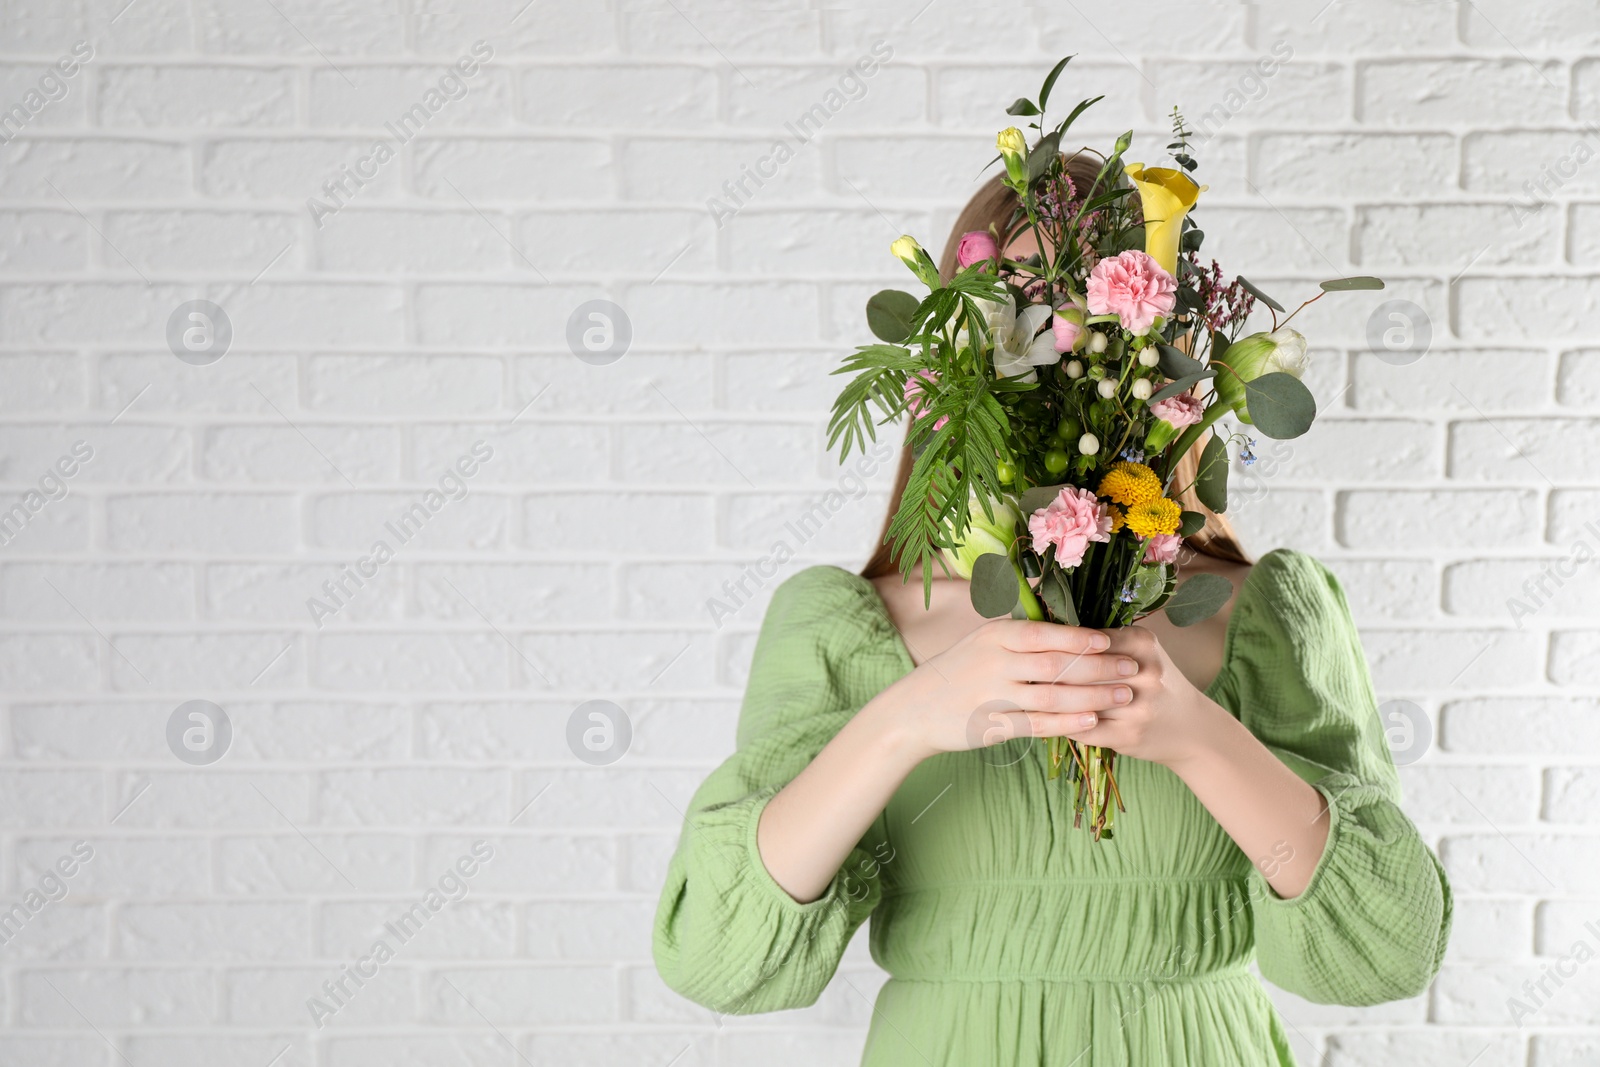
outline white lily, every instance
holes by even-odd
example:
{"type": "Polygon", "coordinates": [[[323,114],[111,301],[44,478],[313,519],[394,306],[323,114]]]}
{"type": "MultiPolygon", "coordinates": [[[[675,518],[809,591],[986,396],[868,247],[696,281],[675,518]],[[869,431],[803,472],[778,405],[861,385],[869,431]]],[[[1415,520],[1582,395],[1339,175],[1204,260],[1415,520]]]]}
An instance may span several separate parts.
{"type": "MultiPolygon", "coordinates": [[[[1033,367],[1055,364],[1063,355],[1056,350],[1053,331],[1039,332],[1048,325],[1053,312],[1047,304],[1030,304],[1018,313],[1011,298],[998,301],[978,300],[993,344],[993,361],[999,377],[1018,377],[1027,382],[1038,380],[1033,367]]],[[[957,344],[966,343],[965,330],[958,333],[957,344]]]]}

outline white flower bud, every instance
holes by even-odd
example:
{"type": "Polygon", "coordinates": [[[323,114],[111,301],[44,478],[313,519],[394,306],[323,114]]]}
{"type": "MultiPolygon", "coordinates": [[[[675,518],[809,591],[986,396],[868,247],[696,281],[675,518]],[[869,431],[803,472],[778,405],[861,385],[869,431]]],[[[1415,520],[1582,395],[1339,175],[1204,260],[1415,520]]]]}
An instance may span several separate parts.
{"type": "Polygon", "coordinates": [[[1108,340],[1105,334],[1097,331],[1091,333],[1088,343],[1088,348],[1091,353],[1099,354],[1105,352],[1108,344],[1108,340]]]}
{"type": "Polygon", "coordinates": [[[1159,352],[1152,346],[1147,346],[1139,352],[1138,359],[1141,366],[1148,368],[1152,368],[1158,366],[1160,358],[1159,352]]]}
{"type": "Polygon", "coordinates": [[[1104,398],[1110,398],[1114,396],[1117,390],[1118,383],[1115,379],[1105,378],[1098,383],[1097,390],[1100,396],[1104,398]]]}
{"type": "Polygon", "coordinates": [[[1067,362],[1065,369],[1068,378],[1076,380],[1082,377],[1084,373],[1084,367],[1081,361],[1075,359],[1067,362]]]}
{"type": "Polygon", "coordinates": [[[1079,452],[1085,455],[1095,455],[1099,450],[1099,440],[1093,433],[1085,433],[1080,438],[1078,442],[1078,448],[1079,452]]]}
{"type": "Polygon", "coordinates": [[[1154,391],[1152,384],[1148,379],[1141,378],[1134,381],[1131,392],[1134,398],[1141,401],[1148,400],[1154,391]]]}

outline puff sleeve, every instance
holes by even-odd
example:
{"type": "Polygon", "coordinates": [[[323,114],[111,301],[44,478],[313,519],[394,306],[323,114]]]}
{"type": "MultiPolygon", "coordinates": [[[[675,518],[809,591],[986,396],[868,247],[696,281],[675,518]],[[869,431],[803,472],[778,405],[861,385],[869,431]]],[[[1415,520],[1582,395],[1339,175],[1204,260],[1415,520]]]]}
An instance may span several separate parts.
{"type": "Polygon", "coordinates": [[[1312,1002],[1360,1006],[1419,995],[1438,973],[1452,924],[1452,894],[1442,866],[1401,809],[1399,779],[1385,739],[1368,666],[1339,581],[1323,564],[1305,554],[1280,549],[1263,556],[1251,578],[1264,583],[1263,595],[1239,602],[1232,651],[1232,706],[1252,732],[1323,796],[1332,818],[1326,846],[1306,888],[1294,898],[1280,898],[1257,869],[1251,868],[1249,888],[1257,957],[1264,978],[1312,1002]]]}
{"type": "Polygon", "coordinates": [[[864,579],[834,567],[812,567],[789,578],[774,593],[758,637],[739,721],[736,752],[708,777],[692,798],[658,906],[653,935],[655,965],[669,988],[719,1013],[747,1014],[803,1007],[814,1003],[833,975],[850,939],[880,901],[881,818],[851,854],[821,897],[805,904],[795,901],[767,872],[757,848],[757,825],[767,802],[805,767],[859,709],[864,678],[884,665],[883,616],[866,599],[877,595],[864,579]]]}

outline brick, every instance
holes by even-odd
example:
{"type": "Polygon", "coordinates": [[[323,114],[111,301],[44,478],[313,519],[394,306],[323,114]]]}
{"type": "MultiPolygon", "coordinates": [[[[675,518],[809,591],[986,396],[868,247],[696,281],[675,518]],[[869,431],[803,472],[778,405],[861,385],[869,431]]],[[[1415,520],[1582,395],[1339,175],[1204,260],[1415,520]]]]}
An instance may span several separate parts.
{"type": "Polygon", "coordinates": [[[241,962],[303,958],[310,949],[310,914],[306,905],[239,902],[221,903],[133,904],[118,909],[114,949],[118,958],[138,961],[241,962]]]}
{"type": "Polygon", "coordinates": [[[1531,950],[1534,939],[1534,921],[1533,906],[1528,902],[1514,898],[1468,898],[1456,900],[1454,920],[1446,960],[1453,963],[1475,960],[1497,960],[1524,956],[1531,950]]]}
{"type": "Polygon", "coordinates": [[[1442,712],[1440,742],[1445,751],[1480,754],[1530,755],[1593,750],[1600,746],[1600,702],[1577,697],[1464,698],[1445,705],[1442,712]],[[1506,728],[1514,718],[1516,730],[1506,728]]]}
{"type": "Polygon", "coordinates": [[[76,623],[80,620],[79,611],[95,621],[181,621],[195,618],[195,582],[192,568],[185,564],[143,563],[12,564],[0,567],[0,615],[8,619],[76,623]]]}
{"type": "Polygon", "coordinates": [[[1319,196],[1362,199],[1411,195],[1417,188],[1446,188],[1454,184],[1457,168],[1456,138],[1441,134],[1264,133],[1258,138],[1256,184],[1266,197],[1302,198],[1319,196]],[[1337,159],[1339,166],[1328,165],[1337,159]]]}
{"type": "Polygon", "coordinates": [[[394,634],[335,632],[330,630],[318,636],[311,680],[320,688],[346,692],[370,692],[505,689],[509,684],[509,658],[516,652],[494,633],[416,633],[394,634]]]}
{"type": "Polygon", "coordinates": [[[1592,892],[1594,884],[1594,852],[1578,843],[1586,839],[1553,832],[1525,832],[1511,826],[1504,833],[1491,831],[1448,834],[1440,843],[1440,857],[1454,891],[1461,894],[1491,893],[1531,895],[1592,892]]]}
{"type": "Polygon", "coordinates": [[[1287,0],[1269,7],[1261,7],[1252,11],[1252,44],[1256,49],[1266,50],[1281,39],[1306,55],[1332,55],[1339,58],[1370,53],[1415,52],[1426,50],[1447,50],[1457,45],[1456,12],[1444,6],[1428,3],[1393,4],[1382,0],[1343,0],[1329,7],[1324,0],[1287,0]]]}
{"type": "Polygon", "coordinates": [[[368,275],[443,272],[467,274],[491,274],[503,271],[519,254],[510,242],[511,225],[504,215],[466,211],[394,211],[350,208],[315,231],[316,257],[319,267],[330,272],[368,275]]]}
{"type": "Polygon", "coordinates": [[[1495,49],[1532,50],[1536,51],[1581,49],[1600,42],[1600,27],[1594,23],[1592,10],[1577,0],[1558,0],[1531,10],[1511,0],[1474,0],[1473,8],[1463,11],[1460,25],[1462,40],[1469,45],[1495,49]]]}
{"type": "Polygon", "coordinates": [[[491,1023],[539,1026],[605,1023],[617,1019],[616,977],[610,967],[580,966],[544,966],[522,963],[492,968],[441,968],[428,975],[423,995],[425,1017],[435,1023],[477,1027],[486,1019],[491,1023]]]}
{"type": "Polygon", "coordinates": [[[1452,412],[1530,410],[1539,408],[1549,399],[1554,361],[1547,353],[1520,349],[1459,350],[1441,348],[1438,337],[1428,351],[1416,361],[1397,366],[1371,350],[1352,353],[1350,406],[1363,411],[1410,414],[1433,409],[1452,412]],[[1493,388],[1484,388],[1486,382],[1493,382],[1493,388]]]}
{"type": "MultiPolygon", "coordinates": [[[[510,408],[518,409],[537,395],[537,405],[527,411],[580,411],[590,415],[647,412],[663,415],[672,412],[674,403],[686,411],[709,411],[716,407],[715,359],[706,353],[677,353],[655,354],[631,351],[626,357],[626,377],[608,372],[610,368],[588,365],[568,353],[522,357],[514,361],[510,408]]],[[[746,411],[762,406],[754,396],[747,405],[741,392],[739,408],[746,411]]],[[[730,381],[728,392],[735,391],[730,381]]]]}
{"type": "Polygon", "coordinates": [[[96,405],[114,417],[118,412],[150,414],[163,411],[250,413],[279,418],[268,399],[288,397],[296,394],[296,359],[287,355],[254,355],[230,351],[222,361],[203,367],[183,363],[169,354],[108,354],[98,362],[96,405]]]}
{"type": "Polygon", "coordinates": [[[1539,526],[1537,494],[1525,490],[1387,491],[1356,490],[1341,494],[1338,528],[1339,543],[1351,548],[1374,549],[1400,544],[1431,548],[1496,547],[1518,544],[1527,545],[1537,541],[1539,526]],[[1476,518],[1472,523],[1431,521],[1439,515],[1470,514],[1476,518]]]}
{"type": "Polygon", "coordinates": [[[814,465],[817,445],[815,430],[808,425],[773,422],[749,423],[714,421],[690,416],[665,423],[637,423],[620,428],[616,435],[616,465],[633,482],[668,485],[689,482],[759,488],[794,482],[796,473],[814,465]]]}
{"type": "Polygon", "coordinates": [[[624,200],[691,206],[703,209],[713,197],[722,202],[724,211],[733,211],[749,203],[767,204],[776,201],[810,200],[821,189],[821,154],[816,144],[789,138],[773,140],[745,137],[734,139],[683,136],[673,137],[629,136],[619,148],[620,194],[624,200]]]}
{"type": "Polygon", "coordinates": [[[379,416],[490,412],[500,408],[504,366],[498,358],[463,355],[414,356],[325,354],[313,356],[307,361],[307,406],[314,410],[379,416]]]}
{"type": "Polygon", "coordinates": [[[101,259],[116,271],[130,270],[120,258],[124,254],[144,272],[191,274],[206,272],[243,275],[247,281],[276,260],[275,270],[294,270],[304,253],[296,252],[301,218],[294,214],[238,211],[146,210],[107,212],[101,228],[107,245],[99,254],[101,259]]]}
{"type": "Polygon", "coordinates": [[[623,10],[621,21],[622,36],[627,52],[641,54],[669,54],[675,56],[697,56],[713,61],[725,54],[740,56],[780,56],[787,59],[814,53],[820,44],[821,12],[770,8],[757,10],[722,4],[709,14],[703,10],[691,17],[680,11],[660,9],[623,10]],[[709,34],[700,25],[708,20],[708,14],[715,18],[709,34]]]}
{"type": "Polygon", "coordinates": [[[1525,125],[1561,121],[1566,118],[1567,77],[1562,65],[1552,62],[1534,63],[1523,57],[1510,56],[1493,59],[1387,60],[1360,65],[1355,102],[1359,121],[1388,126],[1525,125]]]}
{"type": "Polygon", "coordinates": [[[1573,129],[1518,129],[1467,133],[1461,140],[1461,186],[1470,192],[1508,195],[1517,206],[1519,217],[1538,214],[1550,208],[1540,206],[1559,198],[1593,194],[1600,189],[1600,167],[1592,166],[1598,143],[1593,132],[1573,129]]]}
{"type": "Polygon", "coordinates": [[[600,565],[467,563],[463,564],[419,564],[416,568],[416,602],[421,613],[429,619],[465,621],[479,620],[479,612],[497,625],[601,621],[611,616],[612,584],[608,568],[600,565]]]}
{"type": "Polygon", "coordinates": [[[1363,560],[1339,558],[1325,561],[1338,577],[1353,616],[1358,623],[1377,620],[1426,619],[1436,615],[1439,601],[1436,569],[1432,562],[1406,559],[1383,559],[1363,560]]]}
{"type": "Polygon", "coordinates": [[[1412,630],[1363,630],[1362,636],[1376,688],[1381,692],[1415,693],[1445,690],[1470,691],[1512,685],[1527,679],[1535,670],[1540,648],[1533,634],[1504,630],[1412,630]]]}
{"type": "Polygon", "coordinates": [[[409,492],[349,493],[315,497],[307,502],[308,542],[323,548],[368,554],[381,539],[393,553],[416,551],[480,550],[506,544],[510,532],[510,504],[507,498],[476,489],[459,499],[447,499],[435,509],[426,495],[430,486],[409,492]],[[426,517],[413,509],[420,506],[430,512],[426,517]]]}
{"type": "Polygon", "coordinates": [[[1600,421],[1556,418],[1530,419],[1497,418],[1492,420],[1466,419],[1452,423],[1449,429],[1448,466],[1450,477],[1473,481],[1522,482],[1558,479],[1562,481],[1586,480],[1590,470],[1585,451],[1600,438],[1600,421]]]}
{"type": "Polygon", "coordinates": [[[1592,686],[1596,680],[1596,656],[1600,654],[1600,631],[1563,631],[1552,634],[1548,671],[1548,678],[1558,686],[1592,686]]]}
{"type": "Polygon", "coordinates": [[[210,992],[211,973],[199,968],[124,967],[104,970],[69,969],[25,970],[16,975],[18,1021],[23,1027],[76,1028],[85,1016],[104,1026],[194,1027],[215,1021],[210,992]]]}
{"type": "Polygon", "coordinates": [[[452,206],[474,205],[510,200],[591,200],[609,186],[610,148],[601,141],[560,139],[494,140],[459,138],[432,138],[419,142],[413,151],[415,189],[422,196],[448,201],[452,206]]]}
{"type": "MultiPolygon", "coordinates": [[[[284,832],[271,835],[229,835],[218,839],[213,846],[217,865],[216,890],[223,895],[277,897],[325,894],[341,895],[353,892],[350,887],[378,889],[403,886],[410,881],[416,847],[402,835],[307,833],[306,838],[285,827],[284,832]]],[[[310,954],[307,946],[301,958],[310,954]]]]}
{"type": "Polygon", "coordinates": [[[277,12],[259,12],[253,9],[238,9],[222,0],[203,0],[195,10],[199,47],[208,54],[297,56],[320,63],[324,56],[389,55],[399,53],[405,46],[405,21],[394,14],[373,12],[347,0],[321,4],[310,0],[287,0],[277,12]]]}
{"type": "Polygon", "coordinates": [[[704,492],[626,492],[599,494],[571,491],[541,493],[526,499],[518,544],[531,550],[562,553],[603,553],[624,551],[635,542],[630,524],[638,514],[650,514],[652,543],[658,552],[697,553],[711,550],[714,534],[712,497],[704,492]]]}
{"type": "Polygon", "coordinates": [[[52,211],[0,211],[0,227],[10,238],[0,252],[0,269],[10,273],[42,274],[71,272],[86,267],[89,245],[89,230],[85,223],[72,214],[52,211]]]}
{"type": "MultiPolygon", "coordinates": [[[[197,148],[196,182],[200,191],[210,197],[282,200],[313,219],[305,205],[307,198],[324,196],[324,184],[343,177],[343,169],[371,156],[372,140],[353,137],[247,138],[219,137],[207,140],[197,148]]],[[[362,204],[394,198],[401,188],[399,164],[391,161],[387,166],[362,168],[372,174],[356,195],[362,204]]]]}
{"type": "Polygon", "coordinates": [[[297,543],[297,506],[291,495],[175,492],[111,496],[106,501],[106,544],[112,552],[143,552],[184,551],[226,553],[286,550],[297,543]]]}
{"type": "Polygon", "coordinates": [[[1536,265],[1553,263],[1559,259],[1561,219],[1553,210],[1526,217],[1507,203],[1477,204],[1441,204],[1391,205],[1358,208],[1355,235],[1357,261],[1364,267],[1383,268],[1437,267],[1452,273],[1467,269],[1480,270],[1497,265],[1536,265]]]}
{"type": "Polygon", "coordinates": [[[287,423],[280,418],[275,426],[222,426],[203,431],[200,444],[200,469],[203,477],[213,481],[232,484],[297,484],[357,486],[394,481],[400,473],[400,433],[393,429],[305,422],[296,419],[287,423]]]}
{"type": "Polygon", "coordinates": [[[219,633],[111,634],[117,651],[108,654],[113,689],[144,693],[153,688],[182,692],[229,691],[244,690],[258,684],[266,688],[291,684],[305,675],[300,637],[282,632],[262,633],[219,633]]]}
{"type": "MultiPolygon", "coordinates": [[[[534,67],[519,71],[520,106],[516,117],[532,126],[579,126],[587,129],[644,126],[660,129],[707,126],[715,121],[718,108],[718,76],[715,71],[698,66],[637,63],[625,65],[599,65],[534,67]]],[[[758,85],[766,85],[773,80],[754,73],[758,85]]],[[[791,68],[775,68],[786,75],[791,68]]]]}
{"type": "Polygon", "coordinates": [[[1593,619],[1600,615],[1600,577],[1593,568],[1570,563],[1564,556],[1543,558],[1464,562],[1449,565],[1444,572],[1444,599],[1446,612],[1510,621],[1520,627],[1535,619],[1545,622],[1567,619],[1593,619]]]}
{"type": "Polygon", "coordinates": [[[99,69],[98,124],[109,127],[158,128],[220,128],[283,127],[293,123],[295,102],[293,76],[289,70],[212,66],[159,66],[111,64],[99,69]]]}
{"type": "Polygon", "coordinates": [[[186,145],[174,142],[95,137],[36,140],[21,138],[6,147],[8,164],[0,176],[0,197],[59,201],[62,195],[74,200],[81,198],[161,197],[191,187],[190,152],[186,145]]]}
{"type": "MultiPolygon", "coordinates": [[[[394,138],[421,130],[429,133],[454,128],[484,129],[509,126],[512,112],[511,72],[495,68],[492,61],[475,65],[475,73],[466,76],[449,61],[401,66],[361,65],[342,70],[325,67],[310,69],[307,100],[310,124],[320,128],[366,128],[394,138]]],[[[475,61],[467,44],[456,58],[467,58],[471,66],[475,61]]]]}

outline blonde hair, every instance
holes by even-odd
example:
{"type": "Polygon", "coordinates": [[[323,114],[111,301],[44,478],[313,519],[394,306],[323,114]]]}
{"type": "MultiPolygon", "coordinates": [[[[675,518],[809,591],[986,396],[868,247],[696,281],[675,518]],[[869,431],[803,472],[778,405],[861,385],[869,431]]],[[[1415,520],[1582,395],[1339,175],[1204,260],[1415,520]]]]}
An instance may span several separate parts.
{"type": "MultiPolygon", "coordinates": [[[[987,181],[962,209],[949,236],[939,262],[941,277],[947,281],[957,272],[957,254],[961,237],[967,232],[995,230],[1000,248],[1006,248],[1021,223],[1018,196],[996,176],[987,181]]],[[[1176,464],[1171,492],[1185,510],[1198,512],[1206,518],[1200,530],[1184,539],[1184,546],[1197,553],[1237,563],[1252,563],[1230,521],[1202,504],[1192,488],[1199,468],[1200,452],[1206,440],[1203,436],[1176,464]]],[[[898,572],[898,560],[887,538],[890,523],[900,507],[914,462],[911,448],[903,446],[880,541],[861,574],[872,579],[898,572]]],[[[1103,161],[1093,153],[1078,152],[1064,158],[1064,166],[1079,199],[1087,197],[1103,161]]]]}

